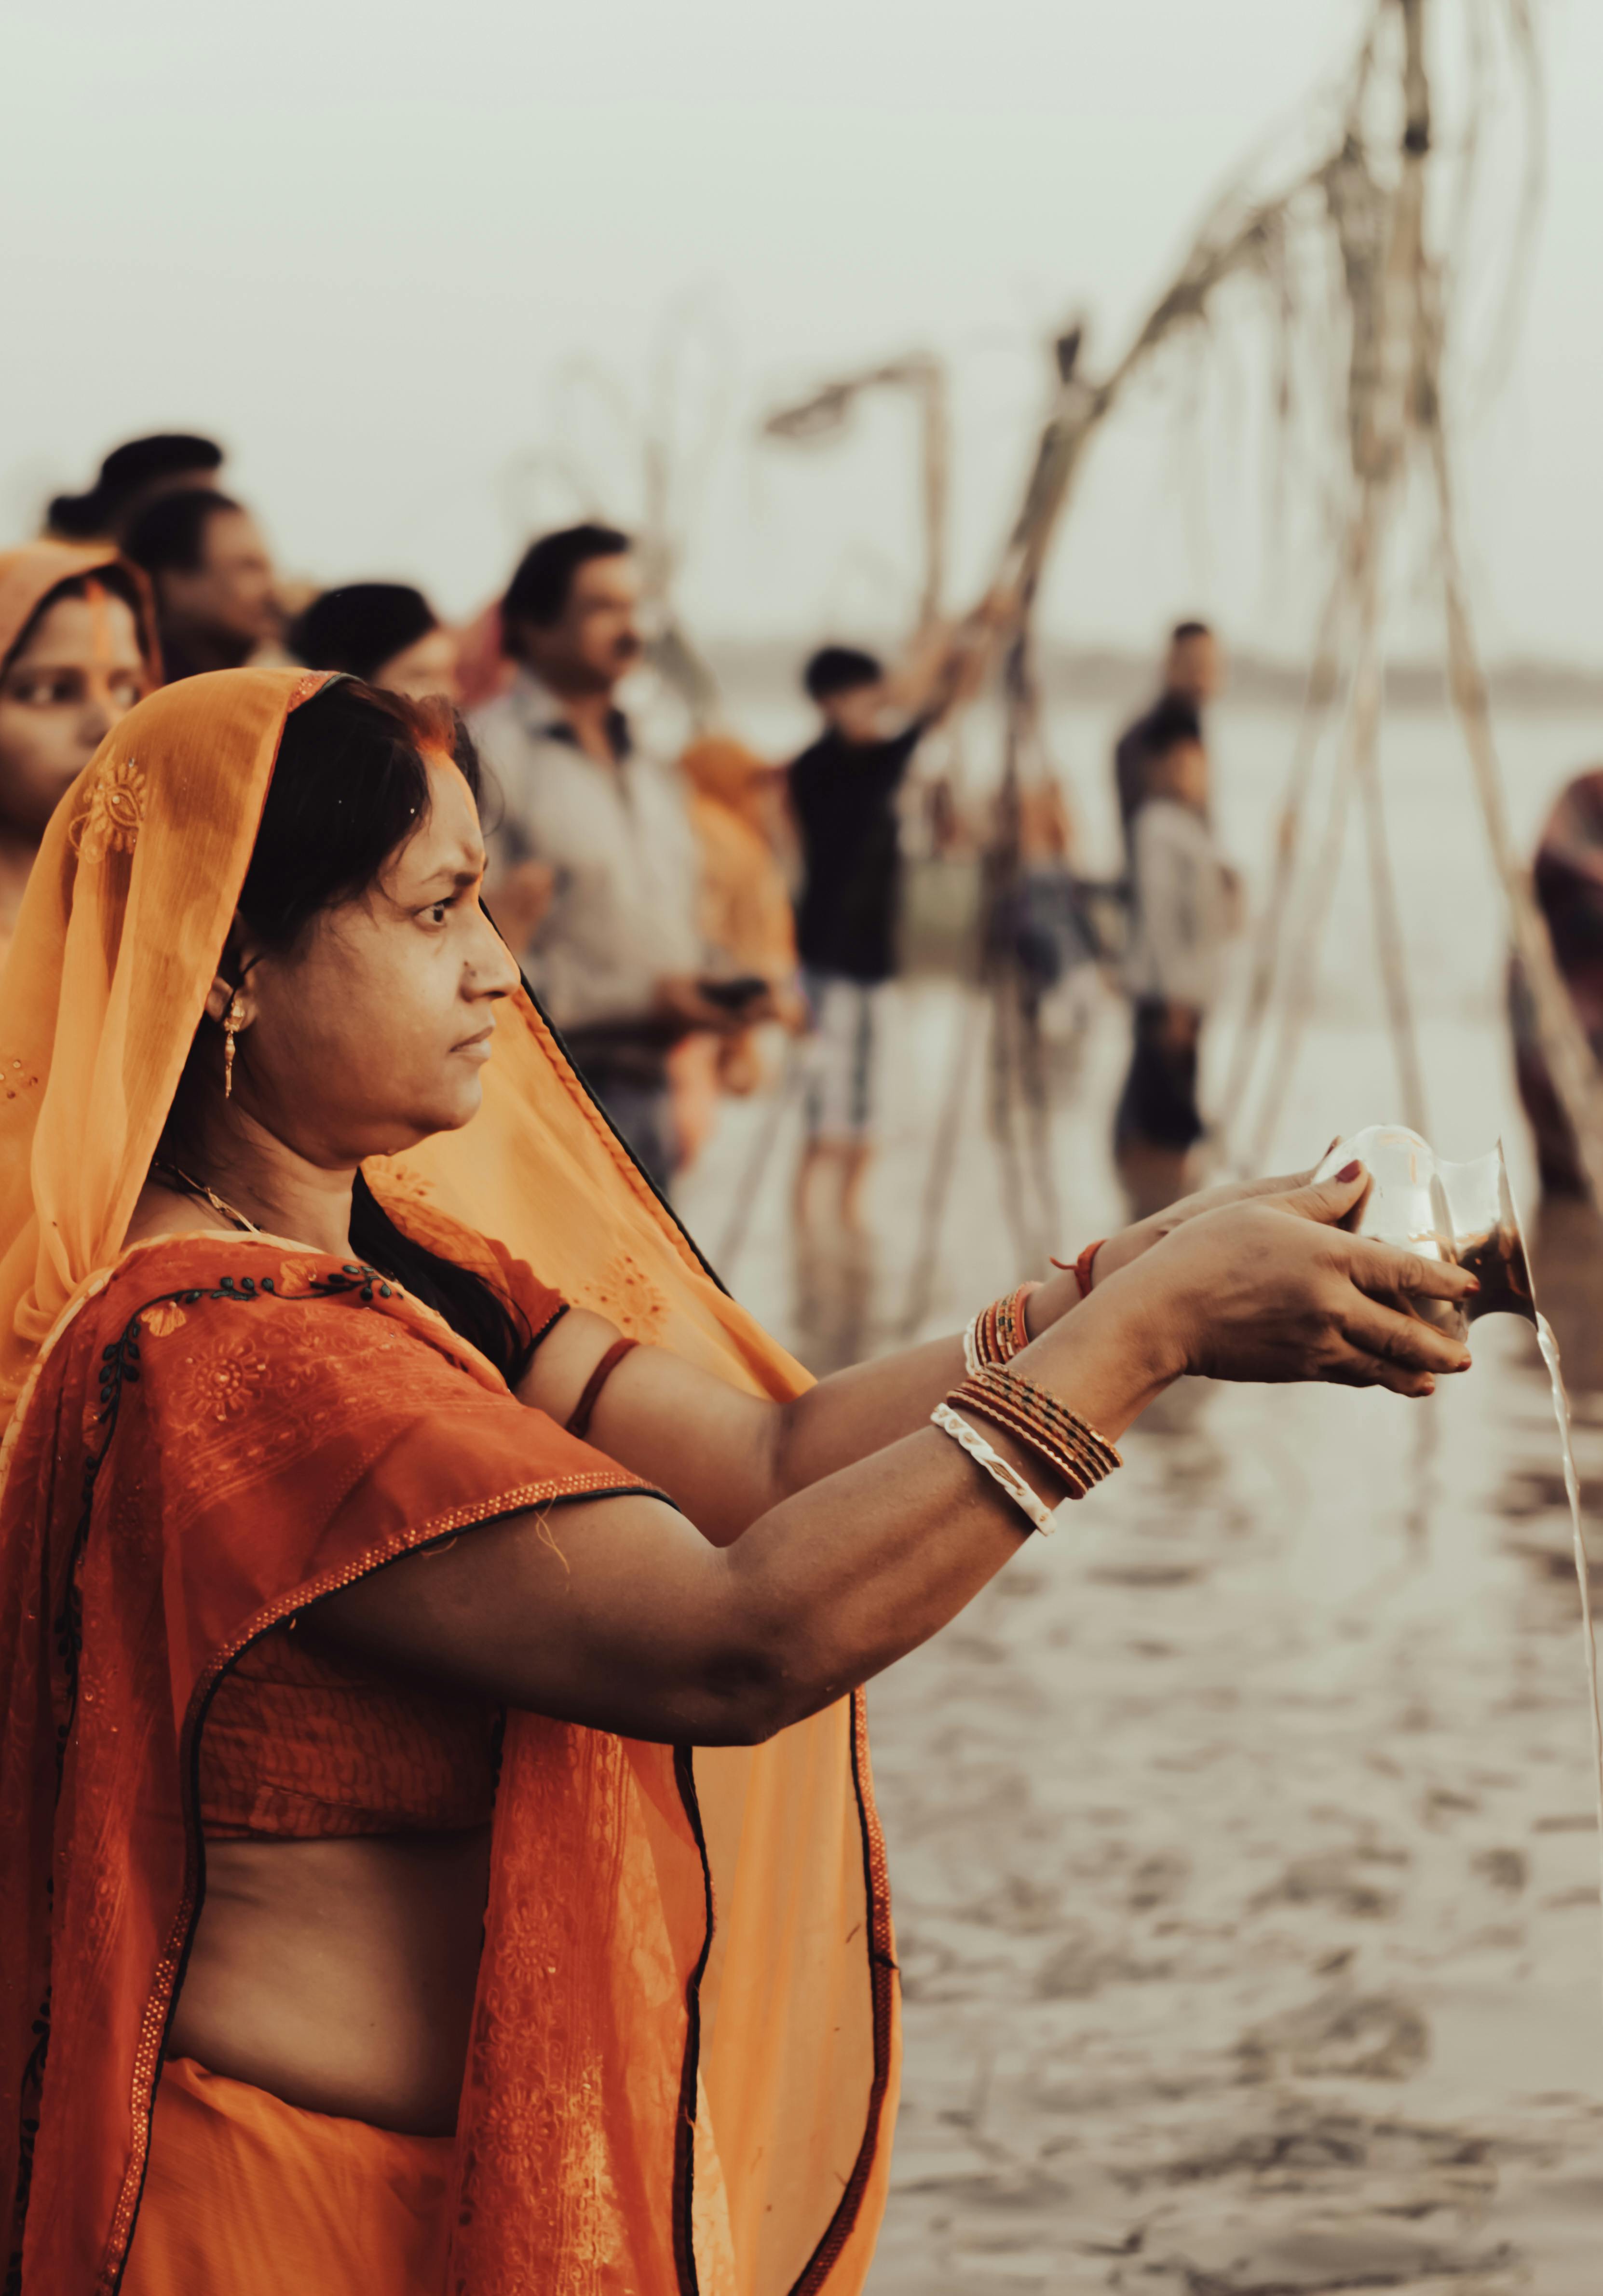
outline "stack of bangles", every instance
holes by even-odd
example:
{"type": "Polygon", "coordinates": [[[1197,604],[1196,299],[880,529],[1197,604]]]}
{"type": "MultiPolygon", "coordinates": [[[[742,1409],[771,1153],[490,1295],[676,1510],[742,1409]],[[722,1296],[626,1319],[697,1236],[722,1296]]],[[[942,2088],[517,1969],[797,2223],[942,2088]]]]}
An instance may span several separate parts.
{"type": "MultiPolygon", "coordinates": [[[[1006,1366],[1028,1342],[1023,1308],[1036,1284],[1026,1284],[981,1311],[963,1335],[966,1377],[932,1414],[932,1423],[950,1437],[999,1485],[1043,1535],[1052,1528],[1053,1512],[1010,1463],[999,1455],[959,1410],[976,1414],[1007,1432],[1058,1476],[1072,1498],[1080,1499],[1122,1463],[1118,1451],[1056,1397],[1006,1366]]],[[[1081,1276],[1082,1295],[1089,1287],[1081,1276]]]]}
{"type": "Polygon", "coordinates": [[[1012,1294],[1006,1295],[982,1309],[964,1332],[965,1367],[971,1377],[984,1367],[1003,1367],[1031,1341],[1025,1320],[1025,1302],[1040,1286],[1032,1282],[1021,1284],[1012,1294]]]}

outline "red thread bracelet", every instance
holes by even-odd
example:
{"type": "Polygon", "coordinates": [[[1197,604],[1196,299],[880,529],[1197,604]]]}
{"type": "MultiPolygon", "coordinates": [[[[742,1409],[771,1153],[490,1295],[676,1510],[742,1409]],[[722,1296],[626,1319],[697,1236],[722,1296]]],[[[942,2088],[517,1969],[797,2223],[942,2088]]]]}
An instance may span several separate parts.
{"type": "Polygon", "coordinates": [[[1053,1259],[1049,1264],[1066,1272],[1072,1265],[1081,1300],[1089,1296],[1093,1284],[1093,1262],[1106,1239],[1098,1239],[1083,1249],[1073,1264],[1053,1259]]]}

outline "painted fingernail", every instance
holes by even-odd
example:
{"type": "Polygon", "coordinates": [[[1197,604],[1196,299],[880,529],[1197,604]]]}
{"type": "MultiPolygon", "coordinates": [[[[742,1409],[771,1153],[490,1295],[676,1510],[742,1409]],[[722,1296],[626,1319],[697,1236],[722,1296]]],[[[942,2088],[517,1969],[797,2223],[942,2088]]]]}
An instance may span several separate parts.
{"type": "Polygon", "coordinates": [[[1467,1291],[1478,1293],[1482,1288],[1479,1279],[1470,1275],[1467,1281],[1467,1291]]]}
{"type": "Polygon", "coordinates": [[[1335,1177],[1337,1184],[1348,1184],[1358,1177],[1361,1168],[1359,1160],[1355,1159],[1340,1169],[1335,1177]]]}
{"type": "Polygon", "coordinates": [[[1428,1374],[1425,1375],[1422,1390],[1425,1395],[1433,1395],[1435,1391],[1435,1380],[1434,1375],[1428,1374]]]}

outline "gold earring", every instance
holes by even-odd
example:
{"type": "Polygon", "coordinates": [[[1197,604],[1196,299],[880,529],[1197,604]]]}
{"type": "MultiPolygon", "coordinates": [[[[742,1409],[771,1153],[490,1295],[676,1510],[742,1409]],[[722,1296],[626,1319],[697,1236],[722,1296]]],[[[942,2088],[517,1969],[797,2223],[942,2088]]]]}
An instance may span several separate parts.
{"type": "Polygon", "coordinates": [[[224,1098],[231,1097],[236,1039],[242,1023],[237,1009],[237,990],[232,994],[223,1021],[225,1043],[224,1058],[224,1098]]]}

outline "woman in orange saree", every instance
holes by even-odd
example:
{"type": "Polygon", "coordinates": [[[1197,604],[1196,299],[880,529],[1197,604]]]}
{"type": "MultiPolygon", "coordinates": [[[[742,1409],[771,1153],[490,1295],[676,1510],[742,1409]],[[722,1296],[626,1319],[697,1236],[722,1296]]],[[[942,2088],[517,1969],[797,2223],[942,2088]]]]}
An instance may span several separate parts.
{"type": "Polygon", "coordinates": [[[58,801],[119,716],[160,679],[152,613],[144,577],[109,546],[43,541],[0,554],[0,957],[4,955],[45,825],[58,801]]]}
{"type": "MultiPolygon", "coordinates": [[[[1011,1556],[1067,1482],[999,1425],[988,1467],[927,1422],[964,1368],[957,1340],[809,1387],[718,1286],[582,1091],[481,910],[473,759],[450,715],[297,672],[236,671],[166,688],[119,726],[52,820],[0,987],[0,2140],[20,2296],[306,2287],[318,2296],[769,2296],[861,2287],[884,2197],[897,2072],[893,1954],[858,1685],[948,1620],[1011,1556]]],[[[1328,1378],[1422,1394],[1462,1350],[1397,1305],[1410,1287],[1456,1296],[1469,1280],[1336,1230],[1363,1182],[1166,1215],[1007,1308],[1020,1374],[1113,1436],[1176,1374],[1328,1378]]]]}

